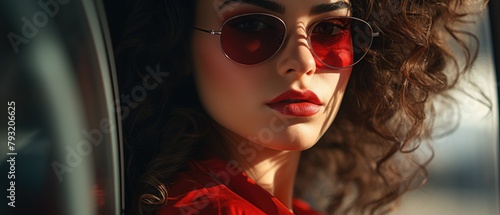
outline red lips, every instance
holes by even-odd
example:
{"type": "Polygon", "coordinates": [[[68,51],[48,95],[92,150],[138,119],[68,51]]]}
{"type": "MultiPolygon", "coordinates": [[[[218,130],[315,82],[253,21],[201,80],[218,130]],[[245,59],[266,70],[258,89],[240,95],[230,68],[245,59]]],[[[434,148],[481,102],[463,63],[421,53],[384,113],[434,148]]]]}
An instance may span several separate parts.
{"type": "Polygon", "coordinates": [[[301,92],[293,90],[289,90],[265,104],[269,107],[285,115],[298,116],[302,116],[304,117],[313,115],[320,111],[322,104],[321,102],[315,93],[309,90],[301,92]]]}

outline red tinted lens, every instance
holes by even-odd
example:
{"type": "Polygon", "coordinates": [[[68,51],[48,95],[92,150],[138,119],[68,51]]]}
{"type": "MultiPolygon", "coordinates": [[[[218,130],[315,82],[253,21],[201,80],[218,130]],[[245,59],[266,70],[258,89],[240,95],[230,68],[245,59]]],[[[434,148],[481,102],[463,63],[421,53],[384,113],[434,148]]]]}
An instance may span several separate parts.
{"type": "Polygon", "coordinates": [[[318,23],[311,29],[310,40],[312,48],[316,56],[322,63],[334,68],[343,68],[351,66],[363,58],[367,51],[371,43],[371,27],[365,22],[349,17],[338,17],[336,18],[329,18],[318,23]]]}
{"type": "Polygon", "coordinates": [[[276,17],[264,14],[247,14],[229,19],[223,26],[221,30],[221,45],[226,56],[236,62],[247,65],[257,64],[265,61],[273,56],[280,48],[282,44],[286,30],[284,23],[276,17]]]}

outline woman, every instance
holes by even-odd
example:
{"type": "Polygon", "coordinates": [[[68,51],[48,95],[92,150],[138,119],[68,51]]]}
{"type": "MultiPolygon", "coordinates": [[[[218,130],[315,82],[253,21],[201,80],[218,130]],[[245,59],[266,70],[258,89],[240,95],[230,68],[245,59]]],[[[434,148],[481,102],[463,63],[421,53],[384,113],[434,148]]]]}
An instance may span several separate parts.
{"type": "Polygon", "coordinates": [[[127,169],[130,212],[148,214],[308,214],[326,213],[382,214],[392,210],[403,193],[422,184],[426,176],[425,166],[430,159],[417,159],[414,152],[420,144],[430,141],[436,112],[433,105],[451,100],[447,93],[471,66],[477,50],[469,44],[476,38],[454,26],[466,15],[464,8],[467,2],[446,0],[436,1],[380,0],[363,1],[209,0],[170,0],[166,1],[137,1],[133,6],[118,54],[122,92],[130,92],[137,86],[148,85],[145,98],[134,102],[124,119],[128,160],[127,169]],[[452,43],[460,45],[462,52],[456,54],[451,51],[452,43]],[[299,199],[309,199],[310,205],[299,199]]]}

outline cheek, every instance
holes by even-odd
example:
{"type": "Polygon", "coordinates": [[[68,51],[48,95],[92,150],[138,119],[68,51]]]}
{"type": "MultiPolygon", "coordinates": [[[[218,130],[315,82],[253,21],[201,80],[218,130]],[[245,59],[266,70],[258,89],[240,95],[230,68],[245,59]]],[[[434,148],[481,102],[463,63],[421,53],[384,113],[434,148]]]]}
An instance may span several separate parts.
{"type": "Polygon", "coordinates": [[[228,104],[257,105],[256,102],[265,98],[265,90],[262,86],[269,86],[268,82],[270,73],[266,72],[269,68],[265,66],[244,66],[236,63],[226,57],[221,49],[218,37],[209,35],[195,33],[192,44],[193,61],[195,68],[194,76],[196,80],[198,91],[203,104],[209,109],[211,105],[215,105],[220,106],[228,104]]]}
{"type": "Polygon", "coordinates": [[[348,83],[352,68],[348,68],[350,69],[345,69],[338,73],[332,74],[328,74],[323,80],[323,89],[322,87],[323,92],[328,92],[328,98],[329,98],[326,102],[326,106],[322,121],[325,126],[322,126],[320,130],[320,135],[324,134],[335,118],[342,102],[343,97],[348,83]]]}
{"type": "MultiPolygon", "coordinates": [[[[193,43],[193,48],[192,48],[195,71],[194,75],[196,80],[199,93],[202,100],[213,99],[220,99],[223,95],[221,93],[228,89],[233,89],[237,83],[241,82],[242,77],[237,76],[236,71],[231,72],[233,70],[231,63],[223,54],[220,49],[218,40],[211,38],[207,39],[203,38],[197,39],[195,36],[193,43]]],[[[202,37],[208,35],[202,35],[202,37]]]]}
{"type": "Polygon", "coordinates": [[[200,97],[204,98],[204,95],[218,91],[218,87],[224,87],[216,83],[223,83],[230,84],[234,82],[235,77],[232,77],[231,74],[225,71],[224,66],[228,63],[227,60],[220,50],[218,36],[207,35],[203,35],[199,33],[195,33],[192,44],[193,61],[195,68],[195,77],[200,97]]]}
{"type": "Polygon", "coordinates": [[[239,111],[248,111],[257,102],[255,98],[255,91],[251,90],[257,88],[254,83],[258,83],[255,73],[250,73],[250,71],[242,71],[242,66],[236,64],[225,57],[220,48],[217,35],[213,38],[209,35],[200,35],[194,37],[192,51],[195,68],[195,72],[194,76],[196,81],[197,88],[200,99],[205,109],[214,120],[227,127],[230,122],[237,119],[236,109],[239,111]]]}

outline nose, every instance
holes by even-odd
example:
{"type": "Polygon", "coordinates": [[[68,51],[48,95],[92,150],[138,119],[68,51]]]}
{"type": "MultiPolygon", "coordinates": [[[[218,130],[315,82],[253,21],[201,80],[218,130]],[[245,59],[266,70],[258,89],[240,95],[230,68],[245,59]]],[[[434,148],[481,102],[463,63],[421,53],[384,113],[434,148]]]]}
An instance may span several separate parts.
{"type": "Polygon", "coordinates": [[[294,79],[298,79],[304,75],[311,75],[315,73],[316,69],[316,62],[313,54],[308,44],[307,35],[305,29],[301,28],[297,28],[297,30],[289,35],[285,41],[282,48],[280,55],[279,53],[278,70],[281,75],[290,77],[294,79]]]}

